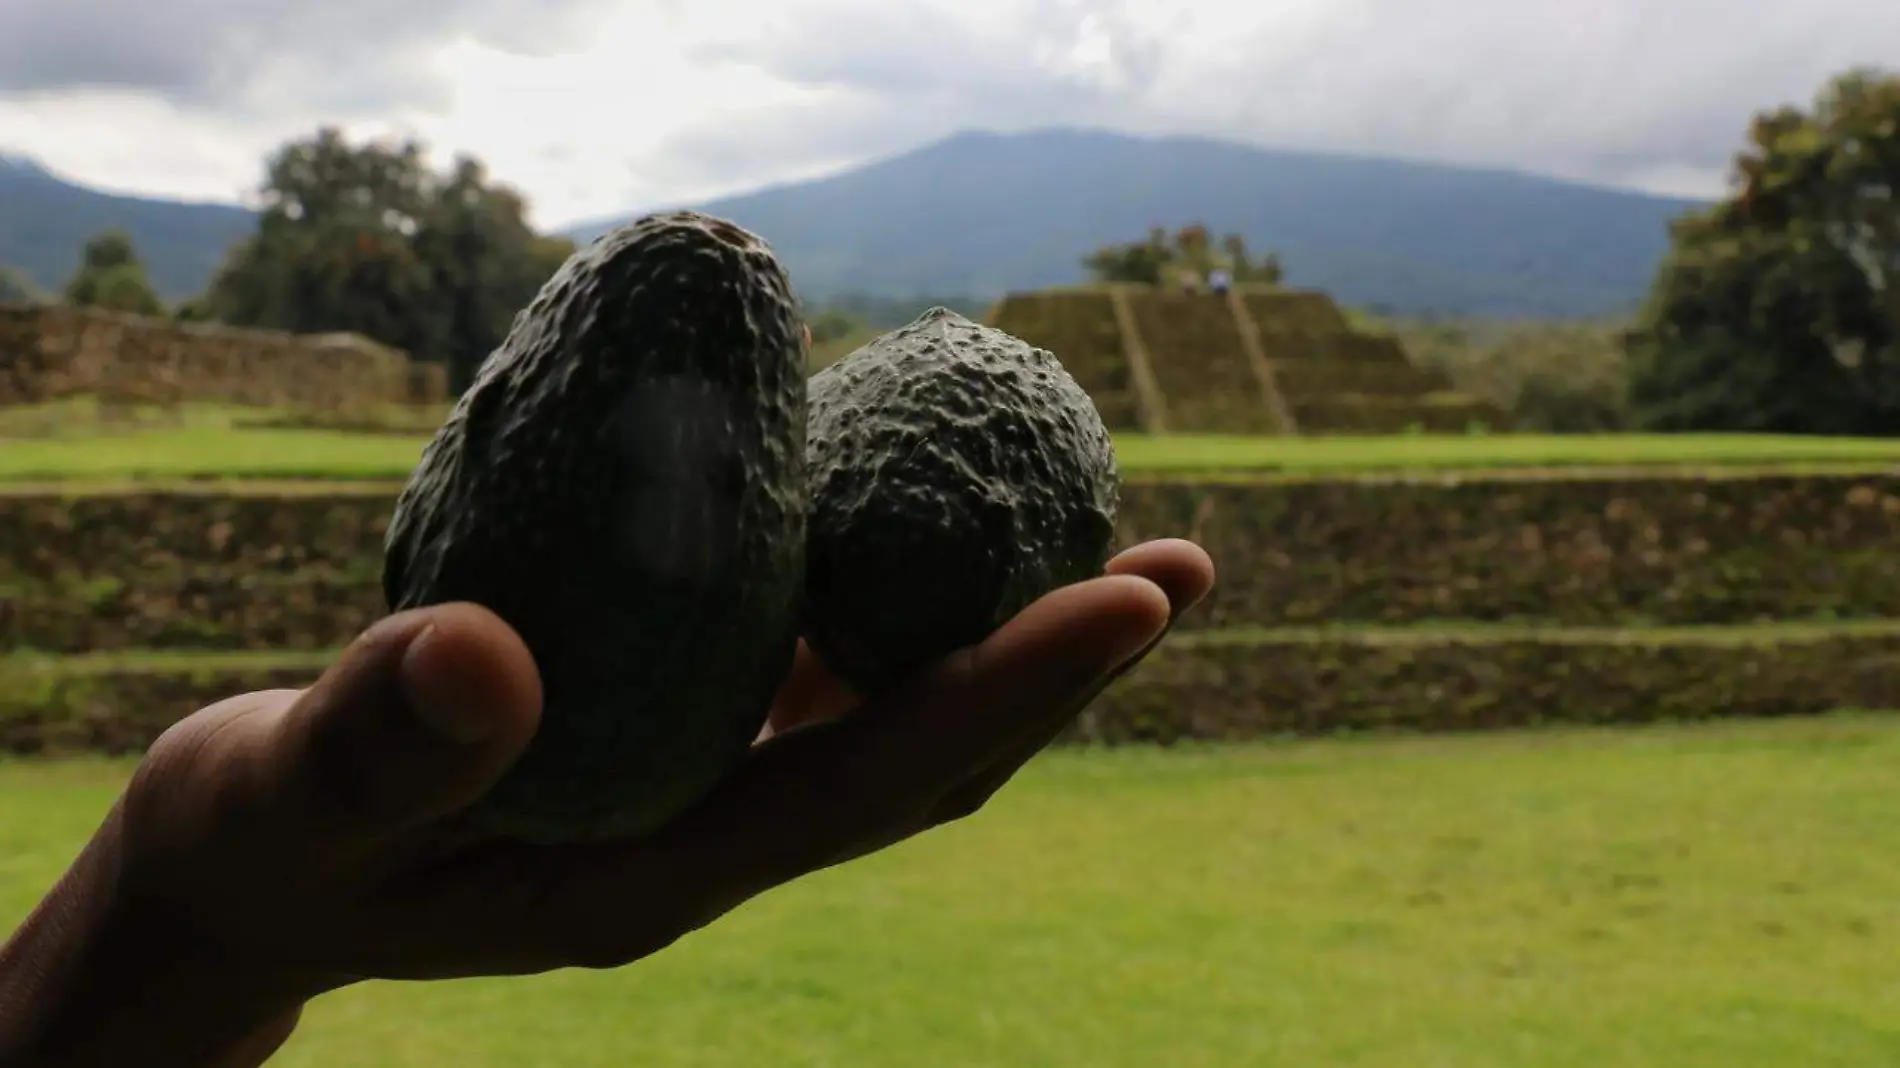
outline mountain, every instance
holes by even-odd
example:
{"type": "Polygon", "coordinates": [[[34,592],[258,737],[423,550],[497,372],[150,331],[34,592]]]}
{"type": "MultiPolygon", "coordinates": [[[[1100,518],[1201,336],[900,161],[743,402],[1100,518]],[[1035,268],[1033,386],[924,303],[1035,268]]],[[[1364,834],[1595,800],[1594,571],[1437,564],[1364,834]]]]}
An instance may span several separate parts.
{"type": "MultiPolygon", "coordinates": [[[[978,296],[1082,281],[1079,258],[1104,245],[1144,238],[1150,225],[1177,226],[1199,220],[1218,232],[1239,231],[1254,249],[1277,251],[1293,284],[1328,290],[1350,305],[1389,305],[1394,311],[1578,317],[1625,311],[1640,299],[1667,244],[1667,221],[1701,203],[1501,171],[1269,149],[1194,137],[1137,137],[1091,130],[1055,129],[1013,134],[969,132],[841,174],[690,206],[732,219],[763,235],[780,251],[808,298],[852,291],[891,295],[964,294],[978,296]]],[[[569,236],[591,239],[611,222],[576,227],[569,236]]]]}
{"type": "Polygon", "coordinates": [[[236,205],[190,203],[107,193],[66,182],[29,158],[0,152],[0,263],[17,267],[40,286],[56,293],[77,268],[83,243],[100,230],[117,226],[127,231],[145,262],[154,287],[166,300],[178,300],[202,291],[231,244],[249,234],[256,223],[252,213],[236,205]]]}
{"type": "MultiPolygon", "coordinates": [[[[1585,316],[1625,311],[1640,298],[1666,245],[1666,222],[1699,203],[1499,171],[1262,148],[1194,137],[1138,137],[1091,130],[1049,129],[1025,133],[968,132],[837,175],[687,206],[728,217],[762,234],[780,251],[807,298],[959,296],[988,300],[1005,292],[1082,281],[1081,257],[1102,245],[1141,239],[1150,226],[1202,222],[1218,232],[1241,232],[1253,248],[1278,252],[1293,284],[1325,289],[1352,306],[1383,305],[1397,312],[1521,316],[1585,316]]],[[[129,230],[162,295],[175,300],[201,291],[230,244],[250,232],[254,217],[239,206],[185,203],[104,193],[68,183],[29,160],[0,155],[0,262],[18,266],[43,287],[57,289],[75,267],[83,240],[108,225],[129,230]]],[[[574,228],[568,235],[590,240],[616,219],[574,228]]]]}

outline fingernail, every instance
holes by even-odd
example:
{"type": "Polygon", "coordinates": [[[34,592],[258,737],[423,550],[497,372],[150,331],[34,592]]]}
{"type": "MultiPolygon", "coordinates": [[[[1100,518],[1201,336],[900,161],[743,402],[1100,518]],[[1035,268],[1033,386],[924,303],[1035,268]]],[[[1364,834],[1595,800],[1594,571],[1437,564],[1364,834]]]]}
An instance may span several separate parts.
{"type": "Polygon", "coordinates": [[[484,715],[479,701],[471,700],[448,672],[445,658],[431,651],[440,646],[440,631],[436,623],[430,622],[408,643],[399,666],[400,685],[414,717],[432,732],[457,744],[470,745],[486,740],[494,728],[491,718],[484,715]]]}

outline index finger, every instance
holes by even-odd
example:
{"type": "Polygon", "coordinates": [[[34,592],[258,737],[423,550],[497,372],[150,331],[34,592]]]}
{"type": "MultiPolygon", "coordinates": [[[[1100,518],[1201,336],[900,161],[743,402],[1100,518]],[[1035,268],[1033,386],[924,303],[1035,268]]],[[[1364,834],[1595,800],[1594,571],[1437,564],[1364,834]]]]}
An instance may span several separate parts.
{"type": "Polygon", "coordinates": [[[912,683],[835,721],[816,724],[755,748],[746,763],[700,804],[646,839],[591,847],[571,857],[575,864],[542,913],[560,927],[580,923],[597,943],[612,940],[611,929],[631,924],[644,933],[660,914],[690,930],[772,886],[894,843],[928,827],[936,803],[968,778],[1072,708],[1074,698],[1147,645],[1166,624],[1171,609],[1165,592],[1145,578],[1116,574],[1055,590],[1020,613],[982,643],[945,659],[912,683]],[[641,900],[640,916],[629,910],[628,900],[641,900]]]}

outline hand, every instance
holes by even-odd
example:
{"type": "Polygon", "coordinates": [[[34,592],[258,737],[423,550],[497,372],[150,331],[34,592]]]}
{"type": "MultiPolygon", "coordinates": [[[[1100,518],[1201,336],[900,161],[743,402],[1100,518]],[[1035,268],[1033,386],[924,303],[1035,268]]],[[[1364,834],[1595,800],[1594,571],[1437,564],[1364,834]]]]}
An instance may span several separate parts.
{"type": "Polygon", "coordinates": [[[394,615],[369,628],[309,690],[255,692],[209,706],[175,725],[153,745],[86,851],[0,956],[0,1061],[10,1065],[260,1065],[288,1038],[307,999],[367,978],[422,979],[618,966],[652,954],[767,889],[974,813],[1110,681],[1152,649],[1171,621],[1212,587],[1212,562],[1192,543],[1160,540],[1121,553],[1104,577],[1051,592],[977,646],[952,655],[889,699],[860,704],[803,649],[749,759],[698,805],[650,836],[616,842],[540,847],[482,837],[456,817],[504,773],[534,734],[541,703],[540,681],[526,646],[497,616],[473,605],[444,605],[394,615]]]}

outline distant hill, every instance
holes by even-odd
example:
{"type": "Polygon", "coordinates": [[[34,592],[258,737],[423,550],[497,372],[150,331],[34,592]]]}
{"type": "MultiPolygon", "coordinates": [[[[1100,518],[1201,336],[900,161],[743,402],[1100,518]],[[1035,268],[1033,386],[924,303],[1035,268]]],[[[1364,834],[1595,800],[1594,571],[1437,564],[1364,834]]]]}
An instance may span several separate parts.
{"type": "Polygon", "coordinates": [[[77,268],[83,241],[100,230],[115,226],[126,229],[147,266],[154,288],[170,302],[201,292],[231,244],[249,234],[255,224],[252,213],[238,206],[191,203],[104,193],[66,182],[28,158],[0,153],[0,263],[17,267],[42,288],[57,292],[77,268]]]}
{"type": "MultiPolygon", "coordinates": [[[[1081,281],[1080,257],[1105,244],[1140,239],[1151,225],[1178,226],[1192,221],[1242,233],[1255,248],[1279,251],[1293,283],[1328,290],[1350,305],[1386,305],[1395,312],[1494,315],[1581,316],[1621,312],[1639,300],[1667,243],[1666,222],[1699,202],[1588,186],[1516,173],[1270,149],[1192,137],[1143,138],[1105,132],[1058,129],[1016,134],[966,133],[832,177],[780,186],[694,206],[732,219],[764,235],[786,257],[802,290],[813,297],[833,292],[996,294],[1081,281]]],[[[575,227],[571,236],[590,239],[611,223],[575,227]]]]}
{"type": "MultiPolygon", "coordinates": [[[[1140,239],[1151,225],[1177,226],[1193,221],[1242,233],[1256,249],[1280,252],[1293,284],[1326,289],[1351,306],[1383,306],[1394,313],[1573,317],[1620,313],[1638,301],[1666,244],[1666,222],[1698,202],[1593,187],[1515,173],[1260,148],[1203,138],[1146,138],[1094,131],[1056,129],[1017,134],[965,133],[837,175],[690,206],[727,216],[763,234],[783,254],[807,299],[952,295],[985,301],[1005,292],[1081,281],[1080,257],[1105,244],[1140,239]]],[[[69,184],[29,161],[0,155],[0,263],[13,263],[46,288],[57,288],[74,268],[84,238],[112,224],[130,230],[163,296],[174,300],[201,291],[230,244],[249,232],[253,217],[243,208],[111,195],[69,184]]],[[[568,231],[588,240],[618,220],[607,220],[568,231]]]]}

